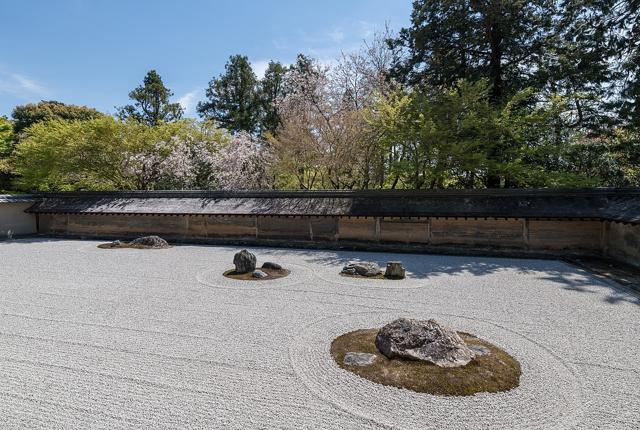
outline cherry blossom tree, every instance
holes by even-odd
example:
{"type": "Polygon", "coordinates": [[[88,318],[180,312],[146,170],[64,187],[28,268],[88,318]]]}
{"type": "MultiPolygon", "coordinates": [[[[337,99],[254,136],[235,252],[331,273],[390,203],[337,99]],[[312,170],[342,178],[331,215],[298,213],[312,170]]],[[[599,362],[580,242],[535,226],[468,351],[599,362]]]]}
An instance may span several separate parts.
{"type": "Polygon", "coordinates": [[[218,189],[225,190],[253,190],[273,188],[273,180],[270,171],[273,160],[269,145],[264,142],[253,138],[246,132],[240,132],[231,137],[228,143],[221,148],[212,159],[212,167],[215,174],[215,182],[218,189]]]}

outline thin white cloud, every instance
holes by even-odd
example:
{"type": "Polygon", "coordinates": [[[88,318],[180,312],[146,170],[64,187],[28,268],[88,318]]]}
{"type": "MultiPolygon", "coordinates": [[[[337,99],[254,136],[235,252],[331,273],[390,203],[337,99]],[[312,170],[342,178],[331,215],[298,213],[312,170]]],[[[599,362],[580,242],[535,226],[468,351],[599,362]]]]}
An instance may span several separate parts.
{"type": "Polygon", "coordinates": [[[177,101],[181,106],[184,110],[185,116],[195,116],[196,112],[195,110],[198,100],[202,93],[202,89],[197,89],[186,93],[181,96],[177,101]]]}
{"type": "Polygon", "coordinates": [[[365,21],[359,20],[354,23],[354,27],[358,28],[358,36],[364,39],[370,39],[375,33],[375,32],[380,30],[380,26],[376,25],[376,24],[365,21]]]}
{"type": "Polygon", "coordinates": [[[263,78],[268,67],[270,61],[268,60],[256,60],[258,61],[253,61],[251,62],[251,66],[253,70],[257,77],[257,78],[261,79],[263,78]]]}
{"type": "Polygon", "coordinates": [[[7,94],[21,99],[28,100],[37,97],[47,96],[49,92],[44,86],[33,79],[21,74],[14,73],[10,73],[0,70],[0,94],[7,94]]]}
{"type": "Polygon", "coordinates": [[[343,41],[345,37],[345,33],[341,30],[339,29],[335,29],[328,32],[327,33],[328,38],[333,42],[338,43],[343,41]]]}

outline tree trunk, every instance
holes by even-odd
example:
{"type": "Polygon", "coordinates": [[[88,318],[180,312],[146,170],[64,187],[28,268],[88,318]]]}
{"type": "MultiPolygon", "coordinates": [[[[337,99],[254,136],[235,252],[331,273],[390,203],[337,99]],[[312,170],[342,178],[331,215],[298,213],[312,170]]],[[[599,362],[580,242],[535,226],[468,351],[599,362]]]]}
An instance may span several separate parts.
{"type": "Polygon", "coordinates": [[[502,61],[503,57],[503,49],[502,45],[504,37],[502,30],[502,0],[491,0],[484,4],[477,0],[473,0],[472,3],[475,9],[484,15],[485,34],[489,45],[489,79],[492,86],[490,95],[493,102],[500,102],[504,94],[504,87],[502,61]]]}

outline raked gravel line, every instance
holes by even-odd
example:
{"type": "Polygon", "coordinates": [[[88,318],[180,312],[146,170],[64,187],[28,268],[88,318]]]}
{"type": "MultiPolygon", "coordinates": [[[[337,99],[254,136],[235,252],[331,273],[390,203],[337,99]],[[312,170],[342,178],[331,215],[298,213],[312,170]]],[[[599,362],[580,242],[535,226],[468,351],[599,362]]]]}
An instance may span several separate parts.
{"type": "Polygon", "coordinates": [[[634,429],[640,421],[640,298],[632,292],[597,279],[572,266],[555,261],[254,248],[259,261],[278,261],[293,271],[289,277],[265,282],[241,282],[222,277],[223,270],[230,269],[234,247],[178,246],[166,250],[96,249],[97,241],[31,240],[0,243],[0,429],[438,429],[634,429]],[[377,385],[338,368],[329,355],[330,340],[349,330],[379,326],[399,316],[437,319],[461,330],[469,331],[509,351],[523,366],[521,386],[510,392],[459,398],[431,396],[377,385]],[[410,276],[404,281],[363,280],[338,276],[342,264],[356,258],[375,261],[403,260],[410,276]]]}

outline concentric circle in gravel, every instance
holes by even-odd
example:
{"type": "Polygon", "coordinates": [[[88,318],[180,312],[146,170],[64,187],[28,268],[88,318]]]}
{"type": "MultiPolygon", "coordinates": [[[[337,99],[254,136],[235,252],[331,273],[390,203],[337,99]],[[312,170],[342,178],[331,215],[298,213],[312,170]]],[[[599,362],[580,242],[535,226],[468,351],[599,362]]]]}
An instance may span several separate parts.
{"type": "Polygon", "coordinates": [[[395,313],[353,313],[323,319],[304,327],[290,345],[290,359],[295,372],[307,387],[322,399],[349,413],[369,420],[379,425],[407,429],[463,429],[474,428],[489,429],[522,428],[558,429],[569,428],[576,424],[581,414],[582,389],[571,366],[545,347],[514,331],[490,322],[460,316],[433,314],[428,315],[458,330],[470,332],[508,351],[522,364],[522,374],[519,388],[503,393],[484,393],[466,397],[442,397],[379,385],[339,368],[330,355],[331,340],[343,333],[365,327],[380,326],[400,316],[420,317],[425,315],[399,315],[395,313]]]}
{"type": "Polygon", "coordinates": [[[444,367],[418,360],[397,358],[389,359],[382,354],[376,346],[376,340],[381,327],[351,331],[332,340],[331,353],[338,366],[347,371],[378,384],[406,389],[414,392],[453,396],[466,396],[485,392],[492,393],[510,391],[518,386],[521,372],[520,364],[506,352],[485,340],[464,332],[457,333],[470,347],[475,346],[485,350],[471,362],[464,366],[444,367]],[[347,363],[345,359],[349,353],[373,355],[373,361],[365,365],[355,365],[347,363]]]}
{"type": "Polygon", "coordinates": [[[196,278],[199,283],[216,288],[265,288],[289,286],[297,284],[309,279],[312,276],[307,267],[296,264],[284,262],[282,264],[290,273],[283,277],[255,281],[251,280],[239,280],[228,277],[223,274],[230,269],[229,264],[213,264],[212,268],[197,274],[196,278]]]}

